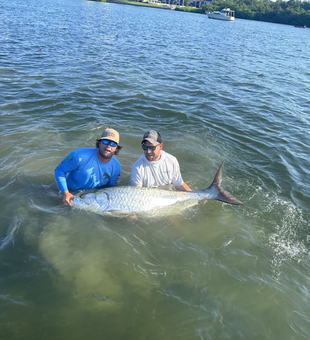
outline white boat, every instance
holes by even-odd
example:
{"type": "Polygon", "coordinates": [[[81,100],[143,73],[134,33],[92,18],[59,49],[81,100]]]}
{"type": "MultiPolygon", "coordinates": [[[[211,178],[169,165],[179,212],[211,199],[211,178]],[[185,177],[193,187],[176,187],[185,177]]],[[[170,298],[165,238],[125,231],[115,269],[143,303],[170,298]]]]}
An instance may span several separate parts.
{"type": "Polygon", "coordinates": [[[225,8],[220,11],[215,11],[211,13],[206,13],[210,19],[215,19],[229,21],[234,21],[235,19],[235,17],[234,10],[230,10],[230,8],[225,8]]]}

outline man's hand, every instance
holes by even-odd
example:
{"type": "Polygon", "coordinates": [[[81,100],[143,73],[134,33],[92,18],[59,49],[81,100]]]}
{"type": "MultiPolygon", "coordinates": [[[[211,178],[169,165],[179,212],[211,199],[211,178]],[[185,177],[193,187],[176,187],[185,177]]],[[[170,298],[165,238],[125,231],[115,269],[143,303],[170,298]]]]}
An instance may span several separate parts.
{"type": "Polygon", "coordinates": [[[63,194],[63,204],[66,205],[72,206],[73,203],[72,202],[74,197],[69,191],[65,191],[63,194]]]}

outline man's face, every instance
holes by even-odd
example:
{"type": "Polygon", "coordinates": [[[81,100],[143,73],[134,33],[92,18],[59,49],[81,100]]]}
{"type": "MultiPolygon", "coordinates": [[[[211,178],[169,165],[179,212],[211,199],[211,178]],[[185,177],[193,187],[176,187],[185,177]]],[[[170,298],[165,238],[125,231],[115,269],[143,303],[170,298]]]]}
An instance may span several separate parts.
{"type": "Polygon", "coordinates": [[[99,147],[99,152],[101,156],[105,159],[110,159],[115,153],[117,149],[117,143],[116,145],[115,144],[115,143],[110,141],[106,139],[105,139],[101,141],[100,140],[99,147]],[[113,146],[112,145],[115,145],[113,146]]]}
{"type": "Polygon", "coordinates": [[[158,142],[153,144],[148,141],[145,141],[142,146],[143,147],[148,149],[146,150],[144,150],[145,157],[150,161],[158,161],[161,157],[161,151],[163,147],[163,144],[158,143],[158,142]],[[152,148],[149,148],[150,147],[152,148]],[[153,149],[155,150],[152,150],[153,149]]]}

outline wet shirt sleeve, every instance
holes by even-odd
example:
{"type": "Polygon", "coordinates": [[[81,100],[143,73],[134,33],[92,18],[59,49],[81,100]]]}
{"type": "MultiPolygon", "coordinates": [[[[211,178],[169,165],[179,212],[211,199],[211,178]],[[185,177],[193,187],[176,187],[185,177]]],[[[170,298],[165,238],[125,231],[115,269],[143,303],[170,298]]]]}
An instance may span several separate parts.
{"type": "Polygon", "coordinates": [[[179,164],[177,160],[175,158],[174,165],[174,173],[172,181],[172,184],[176,187],[180,187],[184,182],[182,178],[179,164]]]}
{"type": "Polygon", "coordinates": [[[77,169],[78,165],[78,158],[75,152],[76,151],[72,151],[67,157],[66,155],[65,159],[56,167],[55,172],[55,177],[58,185],[61,191],[61,193],[68,190],[67,179],[66,177],[68,173],[69,173],[77,169]]]}

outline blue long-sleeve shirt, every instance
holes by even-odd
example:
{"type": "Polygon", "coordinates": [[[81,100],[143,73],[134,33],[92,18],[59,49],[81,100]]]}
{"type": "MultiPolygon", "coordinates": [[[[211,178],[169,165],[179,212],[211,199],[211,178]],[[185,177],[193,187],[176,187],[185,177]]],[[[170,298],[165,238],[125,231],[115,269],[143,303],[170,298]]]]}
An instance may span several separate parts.
{"type": "Polygon", "coordinates": [[[113,156],[109,162],[105,163],[100,162],[97,155],[97,148],[80,148],[82,149],[77,149],[70,153],[55,169],[55,177],[62,194],[66,190],[79,190],[97,187],[110,187],[116,185],[121,172],[121,165],[117,159],[113,156]]]}

